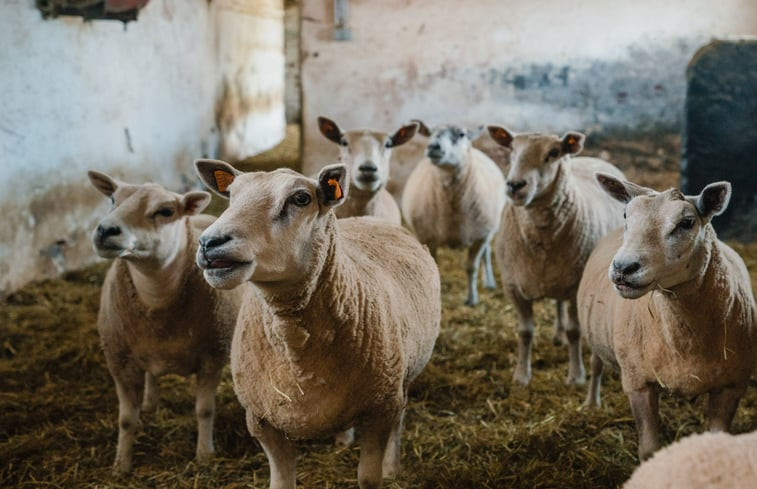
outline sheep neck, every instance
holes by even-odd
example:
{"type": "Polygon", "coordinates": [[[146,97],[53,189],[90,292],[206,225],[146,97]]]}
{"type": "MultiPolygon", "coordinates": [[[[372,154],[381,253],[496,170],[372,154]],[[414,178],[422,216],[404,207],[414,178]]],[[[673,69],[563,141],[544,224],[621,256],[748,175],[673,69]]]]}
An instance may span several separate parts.
{"type": "Polygon", "coordinates": [[[338,209],[343,212],[347,211],[349,213],[343,215],[367,215],[370,208],[374,203],[377,196],[383,185],[373,191],[360,189],[353,185],[352,185],[349,190],[348,196],[346,202],[338,209]]]}
{"type": "Polygon", "coordinates": [[[194,259],[194,254],[188,250],[188,244],[191,240],[190,233],[190,225],[186,216],[181,222],[174,244],[176,252],[164,262],[155,259],[135,260],[119,259],[124,261],[138,298],[147,309],[153,311],[163,310],[170,307],[183,297],[186,288],[185,286],[191,267],[188,262],[194,259]]]}
{"type": "Polygon", "coordinates": [[[473,156],[471,153],[471,149],[469,149],[464,163],[451,167],[442,167],[432,164],[433,166],[440,175],[440,181],[445,189],[463,189],[464,187],[463,183],[469,178],[471,165],[470,162],[473,156]]]}
{"type": "Polygon", "coordinates": [[[657,290],[649,293],[648,304],[649,313],[660,320],[661,334],[672,350],[680,352],[692,352],[701,351],[706,354],[720,354],[719,347],[724,347],[725,334],[722,324],[734,301],[733,291],[723,287],[727,268],[723,258],[715,243],[716,238],[713,228],[708,223],[705,238],[698,252],[699,256],[693,266],[702,271],[691,279],[667,290],[657,290]],[[696,342],[697,338],[706,338],[706,342],[696,342]],[[697,328],[696,335],[692,330],[692,325],[697,328]]]}
{"type": "Polygon", "coordinates": [[[518,220],[523,224],[537,229],[540,235],[548,231],[549,236],[558,236],[561,230],[571,228],[576,215],[576,201],[574,188],[571,184],[569,161],[565,161],[559,164],[555,177],[548,187],[526,207],[516,207],[516,212],[522,217],[518,220]]]}

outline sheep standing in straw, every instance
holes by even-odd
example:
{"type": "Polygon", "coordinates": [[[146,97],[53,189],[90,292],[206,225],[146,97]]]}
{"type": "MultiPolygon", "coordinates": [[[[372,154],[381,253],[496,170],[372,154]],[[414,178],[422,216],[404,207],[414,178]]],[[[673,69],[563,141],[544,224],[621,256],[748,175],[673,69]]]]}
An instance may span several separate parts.
{"type": "Polygon", "coordinates": [[[358,479],[361,489],[379,488],[383,477],[396,475],[400,467],[400,437],[409,384],[418,376],[430,358],[439,329],[441,309],[439,272],[427,250],[405,229],[372,217],[336,219],[333,209],[349,195],[346,165],[326,166],[314,180],[289,170],[241,173],[222,161],[200,160],[195,163],[199,174],[207,186],[231,200],[228,209],[202,235],[196,260],[209,284],[218,288],[242,287],[244,297],[232,344],[231,360],[235,391],[246,412],[248,429],[260,442],[269,458],[272,489],[291,489],[295,487],[296,440],[318,438],[355,426],[360,444],[358,479]]]}
{"type": "Polygon", "coordinates": [[[150,410],[157,400],[157,376],[166,373],[196,376],[196,411],[198,427],[196,455],[200,461],[213,455],[213,426],[216,388],[228,359],[232,333],[239,306],[239,293],[235,291],[218,291],[209,286],[193,262],[200,233],[215,219],[208,215],[197,215],[211,202],[208,192],[191,192],[181,195],[170,192],[155,184],[133,185],[117,181],[102,173],[90,171],[89,178],[94,186],[113,201],[114,207],[98,225],[93,235],[94,250],[103,258],[115,258],[106,276],[103,286],[97,324],[109,370],[115,382],[119,403],[119,433],[114,469],[118,473],[130,472],[132,465],[133,444],[141,410],[150,410]]]}
{"type": "Polygon", "coordinates": [[[503,127],[489,126],[489,133],[496,142],[511,149],[511,164],[506,177],[508,201],[502,213],[502,221],[494,246],[506,294],[518,313],[518,358],[513,377],[516,382],[528,384],[531,378],[531,352],[534,328],[533,301],[550,297],[558,301],[555,323],[555,344],[561,344],[563,332],[567,338],[569,352],[568,385],[585,383],[585,372],[581,356],[580,327],[576,306],[576,294],[584,265],[595,245],[601,237],[622,224],[622,206],[603,192],[593,177],[598,170],[622,176],[621,172],[611,164],[595,158],[575,157],[583,148],[584,134],[570,131],[561,137],[545,134],[513,134],[503,127]],[[567,324],[564,324],[563,308],[567,313],[567,324]],[[560,302],[567,302],[567,307],[561,306],[560,302]]]}
{"type": "Polygon", "coordinates": [[[710,221],[725,210],[730,198],[731,188],[728,182],[711,183],[698,196],[686,196],[676,189],[658,192],[600,173],[597,178],[607,193],[626,205],[626,230],[616,230],[600,242],[587,263],[579,289],[579,315],[592,351],[591,364],[592,377],[585,405],[599,406],[601,374],[605,363],[620,367],[623,390],[627,394],[639,434],[639,458],[646,459],[660,447],[658,397],[663,390],[687,396],[709,393],[708,413],[710,430],[728,430],[757,360],[756,310],[748,271],[739,255],[718,239],[710,221]]]}
{"type": "Polygon", "coordinates": [[[503,176],[496,164],[482,152],[470,145],[480,135],[483,128],[471,130],[455,125],[440,126],[429,132],[425,125],[419,123],[422,135],[430,137],[425,152],[426,158],[422,159],[410,175],[403,191],[402,204],[403,215],[422,243],[426,244],[435,258],[438,246],[448,246],[454,248],[467,248],[466,272],[468,279],[468,292],[465,304],[472,306],[478,303],[479,299],[477,283],[480,263],[483,256],[485,269],[484,281],[487,288],[495,288],[491,259],[491,241],[499,226],[501,212],[505,202],[505,188],[503,176]]]}

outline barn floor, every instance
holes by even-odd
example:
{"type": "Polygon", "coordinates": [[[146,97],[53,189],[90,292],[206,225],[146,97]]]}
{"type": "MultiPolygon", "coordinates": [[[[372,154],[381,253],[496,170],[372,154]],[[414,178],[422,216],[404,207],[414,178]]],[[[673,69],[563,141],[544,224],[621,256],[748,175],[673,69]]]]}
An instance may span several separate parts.
{"type": "MultiPolygon", "coordinates": [[[[533,383],[528,389],[510,383],[516,345],[514,312],[499,290],[482,292],[482,302],[473,309],[462,305],[465,285],[461,253],[443,250],[440,254],[444,306],[442,330],[431,363],[412,388],[402,449],[404,470],[399,478],[384,485],[389,488],[556,488],[619,487],[636,466],[636,435],[630,411],[615,374],[607,375],[603,388],[605,405],[594,413],[578,410],[586,390],[563,385],[568,352],[551,344],[552,307],[546,301],[538,306],[533,383]]],[[[106,265],[100,265],[53,280],[32,284],[10,296],[0,309],[0,487],[103,488],[266,488],[269,468],[260,447],[246,432],[242,410],[235,399],[228,370],[219,391],[216,430],[217,458],[206,466],[193,463],[195,432],[191,381],[169,375],[161,379],[162,399],[156,411],[143,416],[143,426],[135,446],[135,472],[129,477],[115,478],[109,473],[116,445],[116,396],[98,341],[95,325],[99,291],[106,265]]],[[[298,466],[299,488],[356,488],[357,447],[337,448],[327,441],[303,444],[298,466]]],[[[665,397],[660,401],[667,442],[703,429],[703,399],[686,400],[665,397]]],[[[735,432],[757,430],[757,382],[753,382],[735,418],[735,432]]],[[[757,283],[757,245],[737,246],[751,270],[753,283],[757,283]]]]}

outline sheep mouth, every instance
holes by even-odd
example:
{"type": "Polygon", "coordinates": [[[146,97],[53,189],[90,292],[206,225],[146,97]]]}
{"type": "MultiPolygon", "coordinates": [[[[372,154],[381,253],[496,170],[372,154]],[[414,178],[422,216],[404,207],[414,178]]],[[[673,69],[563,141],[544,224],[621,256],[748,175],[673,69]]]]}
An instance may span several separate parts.
{"type": "Polygon", "coordinates": [[[621,296],[628,298],[637,298],[645,294],[651,284],[650,283],[644,284],[638,284],[619,277],[613,279],[613,283],[616,290],[621,296]]]}
{"type": "Polygon", "coordinates": [[[360,173],[356,178],[357,181],[363,183],[373,183],[379,181],[379,177],[374,173],[360,173]]]}
{"type": "Polygon", "coordinates": [[[247,266],[251,262],[237,261],[226,258],[215,258],[213,259],[208,259],[205,268],[207,270],[213,270],[220,271],[231,270],[238,267],[247,266]]]}

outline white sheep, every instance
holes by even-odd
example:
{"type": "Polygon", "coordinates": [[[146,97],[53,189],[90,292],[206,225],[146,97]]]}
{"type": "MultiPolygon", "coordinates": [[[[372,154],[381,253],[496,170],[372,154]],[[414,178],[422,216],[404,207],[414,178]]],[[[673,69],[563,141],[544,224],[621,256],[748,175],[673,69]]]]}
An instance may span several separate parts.
{"type": "Polygon", "coordinates": [[[345,202],[334,210],[338,218],[365,216],[373,216],[400,225],[402,220],[399,208],[395,200],[385,187],[389,178],[392,149],[408,142],[416,133],[417,125],[413,123],[401,127],[391,136],[383,132],[366,129],[342,131],[334,121],[324,117],[318,117],[318,124],[320,131],[326,138],[339,145],[340,162],[348,166],[351,176],[351,190],[345,202]]]}
{"type": "Polygon", "coordinates": [[[295,440],[319,438],[355,426],[361,447],[358,478],[361,489],[380,487],[383,476],[394,476],[400,468],[400,438],[409,385],[429,361],[439,329],[441,310],[439,270],[426,249],[404,228],[372,217],[337,219],[332,209],[347,198],[349,183],[346,165],[327,165],[314,180],[284,168],[271,172],[242,173],[221,161],[198,160],[195,165],[202,180],[213,190],[230,199],[230,207],[203,233],[196,260],[209,283],[216,288],[241,287],[245,293],[232,344],[231,365],[236,395],[246,411],[248,431],[259,440],[269,458],[272,489],[295,488],[295,440]]]}
{"type": "Polygon", "coordinates": [[[91,171],[87,173],[92,184],[113,202],[113,208],[97,226],[92,237],[95,250],[101,257],[114,259],[103,284],[97,326],[109,370],[114,380],[119,401],[119,432],[114,471],[118,473],[130,472],[132,466],[133,446],[141,409],[150,410],[157,400],[157,376],[167,373],[196,376],[196,412],[198,427],[196,453],[198,460],[205,460],[213,455],[213,427],[216,389],[229,355],[232,333],[239,306],[239,293],[218,291],[209,286],[193,262],[199,235],[215,218],[208,215],[197,215],[210,203],[210,193],[195,191],[181,195],[168,191],[156,184],[133,185],[118,181],[103,173],[91,171]]]}
{"type": "Polygon", "coordinates": [[[728,182],[711,183],[697,196],[685,196],[676,189],[658,192],[601,173],[596,178],[608,194],[626,205],[626,228],[614,231],[599,243],[588,262],[578,291],[580,320],[586,331],[586,339],[592,350],[591,363],[592,377],[585,404],[589,407],[599,406],[601,374],[605,364],[620,367],[623,390],[627,394],[639,434],[639,458],[646,459],[660,447],[659,432],[658,394],[663,390],[689,397],[709,393],[708,415],[710,431],[728,430],[740,399],[746,389],[757,359],[756,311],[749,274],[739,255],[718,239],[710,221],[725,210],[732,193],[728,182]]]}
{"type": "Polygon", "coordinates": [[[726,489],[753,488],[757,487],[757,432],[736,436],[720,432],[691,435],[658,451],[653,457],[639,466],[622,489],[706,489],[719,488],[726,489]]]}
{"type": "Polygon", "coordinates": [[[562,344],[561,335],[566,334],[569,352],[568,385],[585,383],[585,372],[581,355],[580,328],[576,306],[576,294],[584,265],[598,240],[612,229],[622,225],[622,206],[603,192],[593,176],[598,170],[622,176],[616,167],[600,159],[574,156],[582,151],[585,136],[577,132],[569,132],[562,136],[536,133],[513,134],[503,127],[489,126],[489,133],[496,142],[511,149],[511,163],[506,178],[508,201],[502,213],[502,221],[494,246],[506,294],[519,315],[518,336],[518,356],[513,378],[517,383],[528,384],[531,378],[531,354],[534,325],[532,302],[544,298],[552,298],[558,301],[555,322],[555,344],[562,344]]]}
{"type": "Polygon", "coordinates": [[[419,162],[408,178],[402,195],[402,211],[405,218],[416,234],[420,242],[427,245],[435,258],[437,247],[467,248],[468,252],[466,263],[468,286],[466,304],[472,306],[479,302],[477,283],[480,263],[483,255],[485,268],[484,283],[487,288],[494,288],[495,284],[491,261],[491,241],[499,226],[501,212],[505,202],[505,184],[502,173],[495,163],[483,153],[471,146],[471,142],[481,134],[483,127],[472,130],[453,125],[438,126],[431,132],[421,123],[421,134],[429,138],[425,153],[426,157],[419,162]]]}

